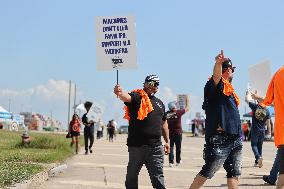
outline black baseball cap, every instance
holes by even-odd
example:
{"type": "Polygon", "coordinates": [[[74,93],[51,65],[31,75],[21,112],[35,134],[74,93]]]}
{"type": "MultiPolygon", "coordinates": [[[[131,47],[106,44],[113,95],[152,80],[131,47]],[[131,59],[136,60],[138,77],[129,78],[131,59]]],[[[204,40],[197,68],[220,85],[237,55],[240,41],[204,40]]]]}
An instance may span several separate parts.
{"type": "Polygon", "coordinates": [[[223,70],[229,68],[230,68],[234,71],[235,68],[237,68],[233,66],[232,62],[229,58],[225,58],[227,59],[223,62],[222,67],[223,70]]]}

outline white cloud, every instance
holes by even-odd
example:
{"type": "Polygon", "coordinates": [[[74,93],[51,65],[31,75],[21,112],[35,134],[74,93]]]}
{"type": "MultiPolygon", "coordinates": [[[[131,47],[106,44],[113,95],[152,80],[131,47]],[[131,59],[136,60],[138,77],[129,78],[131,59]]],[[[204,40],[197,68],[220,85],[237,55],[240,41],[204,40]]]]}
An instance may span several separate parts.
{"type": "Polygon", "coordinates": [[[160,99],[161,97],[161,99],[165,104],[171,101],[177,100],[177,95],[173,93],[172,89],[168,87],[165,87],[161,90],[160,91],[158,95],[160,99]]]}
{"type": "MultiPolygon", "coordinates": [[[[190,109],[189,111],[190,117],[194,117],[196,112],[203,112],[202,107],[203,99],[204,98],[200,96],[196,96],[194,95],[188,94],[189,96],[189,101],[190,109]]],[[[158,95],[158,96],[164,103],[167,108],[167,106],[168,102],[177,100],[177,94],[173,92],[173,90],[172,89],[168,87],[163,87],[165,88],[161,89],[158,95]]]]}
{"type": "MultiPolygon", "coordinates": [[[[17,91],[17,90],[6,89],[0,90],[1,97],[2,96],[6,96],[11,98],[26,97],[39,97],[48,100],[64,100],[68,98],[69,88],[69,82],[64,80],[55,80],[51,79],[45,84],[39,85],[26,90],[17,91]]],[[[71,87],[74,88],[74,86],[71,87]]]]}

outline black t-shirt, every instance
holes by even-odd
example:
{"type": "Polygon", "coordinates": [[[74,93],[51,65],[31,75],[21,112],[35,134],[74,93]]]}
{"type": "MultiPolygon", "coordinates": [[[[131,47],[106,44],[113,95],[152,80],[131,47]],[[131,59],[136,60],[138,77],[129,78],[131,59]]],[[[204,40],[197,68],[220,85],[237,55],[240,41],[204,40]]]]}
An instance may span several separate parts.
{"type": "Polygon", "coordinates": [[[82,117],[82,123],[86,126],[84,128],[84,132],[89,132],[94,133],[94,123],[93,123],[90,125],[88,125],[89,123],[87,116],[87,113],[85,113],[82,117]]]}
{"type": "Polygon", "coordinates": [[[144,145],[155,146],[160,145],[162,144],[161,140],[162,132],[162,125],[163,121],[166,121],[165,112],[165,107],[162,101],[154,96],[149,97],[150,100],[154,110],[148,114],[146,118],[143,119],[145,120],[139,120],[137,119],[138,113],[140,106],[141,101],[141,97],[138,93],[134,92],[130,93],[131,98],[131,102],[129,103],[125,103],[129,110],[129,116],[130,116],[128,133],[127,144],[128,146],[132,146],[137,147],[144,145]]]}
{"type": "Polygon", "coordinates": [[[260,107],[258,104],[251,102],[249,102],[249,106],[251,109],[253,113],[252,120],[252,124],[251,131],[253,132],[260,133],[264,133],[265,131],[266,120],[270,118],[270,114],[268,110],[265,108],[260,107]],[[257,114],[259,115],[256,115],[257,114]]]}
{"type": "Polygon", "coordinates": [[[241,135],[241,124],[239,112],[238,108],[233,95],[227,96],[223,93],[224,85],[221,79],[216,87],[212,78],[205,84],[204,90],[204,100],[202,108],[204,109],[206,114],[205,127],[205,137],[207,141],[211,135],[216,134],[216,130],[219,124],[222,129],[223,128],[226,133],[230,135],[241,135]]]}

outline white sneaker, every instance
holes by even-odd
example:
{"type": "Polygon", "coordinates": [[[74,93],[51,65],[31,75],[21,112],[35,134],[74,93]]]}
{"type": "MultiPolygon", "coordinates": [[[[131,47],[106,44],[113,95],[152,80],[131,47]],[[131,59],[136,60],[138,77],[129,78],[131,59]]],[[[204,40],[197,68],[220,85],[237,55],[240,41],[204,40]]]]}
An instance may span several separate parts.
{"type": "Polygon", "coordinates": [[[182,161],[181,159],[179,163],[176,163],[176,166],[181,166],[179,165],[183,162],[182,161]]]}
{"type": "Polygon", "coordinates": [[[260,169],[263,165],[263,158],[261,156],[258,160],[258,165],[260,169]]]}
{"type": "Polygon", "coordinates": [[[173,163],[169,163],[169,167],[173,167],[175,165],[173,163]]]}

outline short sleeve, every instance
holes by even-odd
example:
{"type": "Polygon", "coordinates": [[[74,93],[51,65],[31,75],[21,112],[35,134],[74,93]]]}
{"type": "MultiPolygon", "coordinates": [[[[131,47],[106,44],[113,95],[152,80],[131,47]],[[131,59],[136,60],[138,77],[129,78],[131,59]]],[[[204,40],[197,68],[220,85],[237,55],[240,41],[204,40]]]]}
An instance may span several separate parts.
{"type": "Polygon", "coordinates": [[[131,96],[131,102],[130,103],[128,102],[123,103],[127,106],[131,105],[129,104],[135,105],[136,104],[140,104],[141,102],[141,97],[138,93],[134,92],[132,92],[128,94],[131,96]]]}
{"type": "Polygon", "coordinates": [[[270,111],[267,109],[267,119],[270,119],[271,117],[270,111]]]}
{"type": "Polygon", "coordinates": [[[82,117],[82,122],[84,125],[88,124],[88,119],[85,113],[82,117]]]}
{"type": "Polygon", "coordinates": [[[257,108],[257,104],[252,102],[249,102],[249,107],[253,110],[251,111],[255,111],[257,108]]]}
{"type": "Polygon", "coordinates": [[[162,105],[162,120],[165,121],[167,120],[167,115],[164,103],[161,101],[162,105]]]}
{"type": "Polygon", "coordinates": [[[219,92],[223,93],[222,92],[224,87],[224,85],[221,79],[220,80],[218,84],[216,85],[215,86],[214,81],[212,77],[206,84],[205,88],[204,91],[205,89],[205,94],[209,99],[213,97],[219,92]]]}
{"type": "Polygon", "coordinates": [[[178,116],[183,116],[181,115],[185,114],[185,109],[182,109],[177,111],[178,116]]]}

